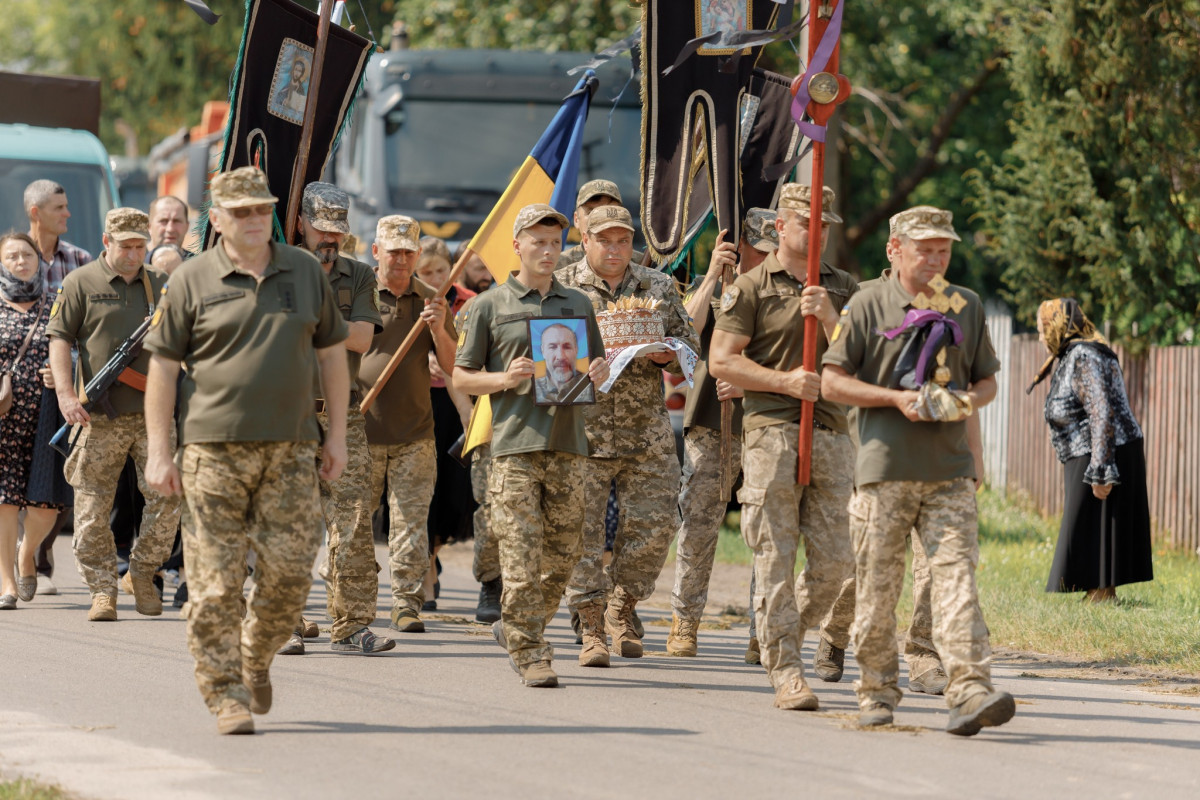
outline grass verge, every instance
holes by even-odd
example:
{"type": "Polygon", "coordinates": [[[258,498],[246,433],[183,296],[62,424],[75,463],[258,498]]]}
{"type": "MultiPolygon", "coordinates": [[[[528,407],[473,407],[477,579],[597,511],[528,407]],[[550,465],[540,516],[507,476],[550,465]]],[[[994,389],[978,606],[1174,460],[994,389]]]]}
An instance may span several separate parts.
{"type": "MultiPolygon", "coordinates": [[[[1046,654],[1071,660],[1200,676],[1200,564],[1194,556],[1156,544],[1154,556],[1155,581],[1121,587],[1117,605],[1084,605],[1082,595],[1044,592],[1057,538],[1059,520],[1044,518],[1027,504],[985,489],[979,496],[980,530],[980,560],[977,576],[981,603],[994,647],[1046,654]]],[[[730,512],[720,532],[716,559],[723,563],[750,564],[753,556],[740,537],[738,511],[730,512]]],[[[905,626],[911,614],[911,572],[897,614],[905,626]]]]}
{"type": "Polygon", "coordinates": [[[30,779],[22,778],[11,780],[0,778],[0,800],[71,800],[72,796],[68,794],[56,786],[42,783],[30,779]]]}

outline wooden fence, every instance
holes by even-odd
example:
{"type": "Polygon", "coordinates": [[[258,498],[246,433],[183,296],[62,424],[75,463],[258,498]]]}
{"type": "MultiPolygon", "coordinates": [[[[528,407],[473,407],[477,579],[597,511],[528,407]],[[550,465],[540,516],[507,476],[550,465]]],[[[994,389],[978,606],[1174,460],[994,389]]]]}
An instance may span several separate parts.
{"type": "MultiPolygon", "coordinates": [[[[1195,553],[1200,552],[1200,347],[1151,348],[1145,355],[1134,357],[1117,347],[1133,412],[1144,430],[1146,448],[1148,493],[1152,518],[1158,535],[1173,546],[1195,553]]],[[[1052,448],[1043,409],[1049,385],[1048,379],[1027,396],[1025,391],[1047,354],[1032,333],[1001,338],[1002,328],[991,331],[1008,380],[996,402],[981,415],[989,482],[1006,493],[1016,491],[1028,494],[1045,514],[1060,514],[1064,474],[1052,448]]],[[[989,326],[999,325],[999,315],[990,315],[989,326]]]]}

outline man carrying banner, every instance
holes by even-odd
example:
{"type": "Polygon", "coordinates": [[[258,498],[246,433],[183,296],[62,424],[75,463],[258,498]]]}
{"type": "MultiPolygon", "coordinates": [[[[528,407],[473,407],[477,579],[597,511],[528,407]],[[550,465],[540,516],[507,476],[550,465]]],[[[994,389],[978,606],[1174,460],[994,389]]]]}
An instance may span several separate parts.
{"type": "MultiPolygon", "coordinates": [[[[583,555],[572,574],[567,591],[568,602],[581,621],[583,645],[578,659],[583,666],[609,666],[607,634],[612,634],[614,651],[626,659],[642,656],[641,636],[634,629],[633,614],[636,603],[651,595],[679,520],[677,497],[680,473],[673,433],[664,399],[662,369],[683,374],[674,352],[666,351],[635,358],[622,372],[610,394],[598,395],[596,403],[584,409],[591,456],[585,464],[585,517],[583,555]],[[621,514],[609,572],[613,586],[610,592],[604,566],[605,515],[610,485],[615,478],[621,514]]],[[[630,213],[618,204],[595,208],[587,218],[583,239],[586,258],[557,273],[564,285],[575,287],[586,295],[595,309],[624,300],[657,301],[666,336],[678,339],[694,351],[699,349],[699,340],[670,277],[632,263],[634,229],[630,213]]]]}
{"type": "Polygon", "coordinates": [[[1016,703],[1009,693],[995,690],[991,682],[989,634],[979,605],[975,577],[978,548],[973,456],[968,442],[967,417],[994,398],[999,361],[992,348],[979,296],[945,281],[953,243],[959,240],[949,211],[919,205],[896,216],[888,248],[894,276],[862,291],[845,307],[824,358],[823,389],[829,399],[858,406],[860,439],[850,516],[857,566],[856,659],[863,675],[856,686],[860,709],[858,724],[865,727],[890,724],[899,700],[895,608],[903,583],[905,538],[914,528],[930,561],[935,644],[949,679],[944,692],[950,711],[946,732],[967,737],[1012,719],[1016,703]]]}
{"type": "Polygon", "coordinates": [[[533,398],[534,365],[527,320],[544,316],[585,318],[592,359],[587,373],[594,384],[604,383],[609,371],[591,303],[581,292],[564,287],[554,276],[568,219],[550,206],[536,203],[520,209],[513,225],[513,248],[521,267],[502,284],[475,298],[460,338],[453,376],[454,384],[471,395],[490,395],[493,427],[489,484],[491,526],[499,544],[503,580],[502,617],[492,628],[527,687],[557,687],[558,679],[550,664],[554,653],[544,637],[544,628],[558,608],[565,584],[580,555],[584,501],[583,467],[589,453],[582,413],[577,406],[537,406],[533,398]]]}
{"type": "Polygon", "coordinates": [[[152,578],[169,555],[179,519],[179,499],[160,493],[147,484],[147,444],[144,412],[145,375],[150,358],[148,353],[141,354],[104,397],[80,398],[75,388],[86,386],[128,338],[152,313],[168,276],[143,265],[149,233],[148,215],[133,208],[116,208],[106,214],[101,257],[67,274],[47,324],[50,366],[61,411],[66,422],[76,426],[71,439],[74,445],[63,471],[75,490],[75,531],[73,545],[78,567],[92,595],[88,621],[116,621],[117,567],[116,548],[109,520],[117,483],[128,456],[136,465],[138,485],[146,501],[139,534],[131,554],[128,576],[138,613],[154,617],[162,613],[162,602],[152,578]],[[73,380],[71,347],[78,348],[78,384],[73,380]],[[90,415],[82,406],[88,399],[98,403],[90,415]],[[106,403],[115,413],[111,420],[101,409],[106,403]]]}
{"type": "Polygon", "coordinates": [[[413,275],[420,255],[420,225],[408,216],[394,215],[380,218],[371,252],[377,263],[376,275],[383,329],[373,340],[362,362],[361,382],[372,386],[412,329],[420,325],[419,336],[366,413],[366,434],[370,452],[369,494],[372,509],[382,495],[386,479],[389,512],[389,568],[392,596],[391,629],[407,633],[425,632],[419,613],[425,601],[424,577],[429,568],[428,516],[436,481],[436,454],[428,353],[435,350],[440,367],[448,373],[452,368],[456,336],[446,300],[413,275]]]}
{"type": "Polygon", "coordinates": [[[211,183],[211,221],[221,240],[177,271],[157,313],[145,346],[153,354],[147,390],[148,482],[159,492],[185,495],[183,538],[189,581],[188,636],[198,687],[222,734],[247,734],[255,731],[251,713],[266,714],[273,703],[269,666],[299,618],[312,583],[312,566],[321,541],[319,479],[334,483],[346,465],[346,405],[350,391],[344,342],[348,332],[327,278],[312,253],[271,241],[275,203],[263,172],[252,166],[217,175],[211,183]],[[181,363],[187,366],[181,385],[178,466],[170,448],[176,385],[181,363]],[[316,417],[312,376],[319,367],[328,423],[323,443],[316,417]],[[254,588],[243,606],[247,551],[256,552],[254,588]]]}
{"type": "Polygon", "coordinates": [[[723,295],[711,346],[710,370],[715,377],[743,388],[743,485],[739,493],[743,537],[754,552],[754,613],[762,660],[776,692],[775,706],[791,710],[816,710],[819,704],[804,678],[800,651],[805,633],[826,615],[839,595],[854,581],[854,561],[849,539],[846,506],[853,488],[853,455],[844,409],[819,396],[820,375],[802,369],[804,316],[815,316],[821,322],[817,352],[822,352],[837,322],[837,310],[858,290],[855,280],[843,270],[821,263],[821,285],[805,286],[809,246],[824,247],[830,222],[842,221],[832,210],[834,193],[826,188],[822,198],[822,241],[809,244],[811,188],[794,182],[782,187],[776,227],[780,239],[777,254],[768,256],[761,266],[737,278],[733,287],[723,295]],[[807,487],[796,484],[801,401],[815,402],[811,483],[807,487]],[[792,580],[801,534],[805,541],[806,565],[798,579],[792,580]]]}
{"type": "MultiPolygon", "coordinates": [[[[340,253],[341,244],[350,233],[348,222],[349,195],[329,183],[313,182],[304,188],[298,225],[304,248],[313,253],[320,262],[350,334],[345,341],[351,390],[347,419],[347,464],[340,477],[334,482],[319,482],[328,540],[327,612],[331,620],[331,649],[335,652],[369,654],[392,650],[395,641],[375,635],[368,626],[375,620],[378,588],[371,518],[378,496],[370,497],[371,456],[368,449],[365,420],[358,406],[362,396],[355,387],[363,355],[371,345],[372,337],[383,328],[377,301],[373,269],[340,253]]],[[[317,418],[323,432],[329,431],[329,420],[318,373],[313,376],[317,418]]],[[[304,618],[279,654],[304,654],[304,618]]]]}

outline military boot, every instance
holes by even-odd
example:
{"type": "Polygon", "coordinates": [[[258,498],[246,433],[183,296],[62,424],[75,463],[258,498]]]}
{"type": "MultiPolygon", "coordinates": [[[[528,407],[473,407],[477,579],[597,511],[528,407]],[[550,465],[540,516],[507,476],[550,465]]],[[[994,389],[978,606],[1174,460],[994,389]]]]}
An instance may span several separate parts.
{"type": "Polygon", "coordinates": [[[92,597],[91,606],[87,617],[88,621],[117,621],[117,614],[115,596],[102,593],[98,593],[92,597]]]}
{"type": "Polygon", "coordinates": [[[819,706],[818,699],[808,686],[801,674],[789,678],[776,688],[775,707],[785,710],[818,710],[819,706]]]}
{"type": "Polygon", "coordinates": [[[634,629],[632,620],[634,607],[637,602],[618,590],[611,597],[604,614],[604,626],[607,632],[613,639],[613,648],[622,658],[640,658],[643,654],[643,646],[634,629]]]}
{"type": "Polygon", "coordinates": [[[839,682],[844,674],[845,650],[835,646],[827,639],[822,636],[819,641],[813,668],[815,674],[826,682],[839,682]]]}
{"type": "Polygon", "coordinates": [[[121,582],[121,588],[134,597],[136,610],[139,614],[147,616],[158,616],[162,614],[162,600],[157,588],[153,583],[154,573],[146,574],[131,564],[129,569],[121,582]]]}
{"type": "Polygon", "coordinates": [[[698,648],[697,641],[697,633],[698,625],[696,621],[673,616],[672,627],[667,639],[666,647],[668,655],[674,656],[693,657],[697,655],[698,648]]]}
{"type": "Polygon", "coordinates": [[[579,609],[583,642],[579,657],[580,666],[591,667],[608,667],[610,663],[610,658],[607,635],[605,631],[604,608],[598,605],[592,604],[579,609]]]}
{"type": "Polygon", "coordinates": [[[492,580],[481,583],[478,605],[474,616],[478,622],[490,623],[499,620],[501,616],[502,579],[498,577],[492,580]]]}
{"type": "Polygon", "coordinates": [[[243,683],[250,694],[250,711],[255,714],[267,714],[272,706],[273,692],[268,670],[251,670],[243,663],[242,672],[243,683]]]}
{"type": "Polygon", "coordinates": [[[250,709],[244,704],[234,699],[227,699],[222,702],[217,715],[218,732],[223,735],[245,735],[254,733],[254,725],[250,709]]]}

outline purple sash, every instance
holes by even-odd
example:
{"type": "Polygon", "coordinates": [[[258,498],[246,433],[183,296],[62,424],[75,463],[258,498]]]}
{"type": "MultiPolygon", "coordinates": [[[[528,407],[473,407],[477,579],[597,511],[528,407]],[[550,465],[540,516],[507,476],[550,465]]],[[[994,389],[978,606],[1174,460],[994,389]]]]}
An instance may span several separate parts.
{"type": "Polygon", "coordinates": [[[922,348],[915,371],[919,385],[924,383],[928,363],[948,327],[951,332],[953,344],[958,346],[963,340],[963,333],[957,322],[932,309],[912,309],[907,312],[901,325],[891,330],[879,332],[889,340],[893,340],[902,333],[912,328],[921,328],[927,326],[932,326],[922,348]]]}

